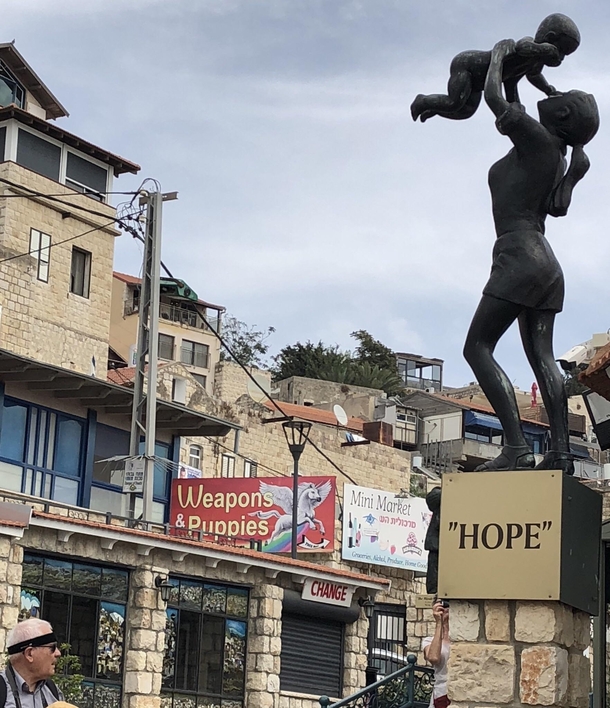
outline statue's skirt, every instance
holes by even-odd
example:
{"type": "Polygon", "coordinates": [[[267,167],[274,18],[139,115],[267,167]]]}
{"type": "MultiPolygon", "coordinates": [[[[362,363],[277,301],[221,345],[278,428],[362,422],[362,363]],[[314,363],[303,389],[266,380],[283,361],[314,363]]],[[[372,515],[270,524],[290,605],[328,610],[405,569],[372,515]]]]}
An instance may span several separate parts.
{"type": "Polygon", "coordinates": [[[493,251],[493,259],[490,277],[483,291],[485,294],[533,309],[559,312],[563,309],[564,291],[564,279],[562,270],[548,242],[543,234],[534,230],[520,230],[503,234],[497,238],[493,251]]]}

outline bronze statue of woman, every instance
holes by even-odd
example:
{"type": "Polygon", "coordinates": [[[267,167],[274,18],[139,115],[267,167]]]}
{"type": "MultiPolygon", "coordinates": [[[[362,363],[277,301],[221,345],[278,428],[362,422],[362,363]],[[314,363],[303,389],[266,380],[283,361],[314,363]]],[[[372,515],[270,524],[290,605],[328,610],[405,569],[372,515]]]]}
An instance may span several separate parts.
{"type": "Polygon", "coordinates": [[[510,380],[494,358],[495,345],[514,321],[518,320],[525,353],[537,379],[550,422],[551,448],[537,468],[562,470],[573,475],[574,465],[570,454],[566,396],[561,375],[555,361],[552,341],[555,316],[563,308],[564,288],[563,273],[544,234],[546,215],[564,216],[567,212],[575,185],[587,171],[590,165],[582,147],[593,138],[599,127],[599,115],[594,97],[580,90],[554,95],[538,102],[539,121],[528,115],[520,104],[507,102],[502,93],[502,71],[505,60],[516,52],[514,40],[503,40],[494,47],[484,89],[485,100],[495,115],[498,131],[512,140],[513,147],[508,154],[490,168],[489,181],[497,239],[494,247],[491,274],[470,327],[464,349],[464,355],[502,424],[506,442],[500,456],[478,468],[484,470],[510,470],[534,468],[534,455],[523,434],[516,398],[510,380]],[[566,171],[567,146],[572,148],[570,164],[566,171]]]}

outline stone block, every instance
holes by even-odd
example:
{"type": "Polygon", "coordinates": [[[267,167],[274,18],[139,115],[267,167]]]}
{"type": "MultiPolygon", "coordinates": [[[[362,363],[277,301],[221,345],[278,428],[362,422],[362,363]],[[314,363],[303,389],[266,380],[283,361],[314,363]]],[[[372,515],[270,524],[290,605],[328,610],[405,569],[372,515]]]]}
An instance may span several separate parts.
{"type": "Polygon", "coordinates": [[[573,647],[581,651],[590,646],[592,640],[591,637],[591,621],[589,615],[583,612],[578,611],[574,611],[573,615],[574,637],[573,647]]]}
{"type": "Polygon", "coordinates": [[[477,604],[464,601],[457,601],[451,603],[449,628],[451,641],[475,641],[478,639],[480,630],[479,605],[477,604]]]}
{"type": "Polygon", "coordinates": [[[583,655],[574,653],[568,655],[568,682],[567,705],[571,708],[588,708],[589,702],[589,693],[591,689],[591,669],[589,659],[583,655]]]}
{"type": "Polygon", "coordinates": [[[487,601],[484,603],[485,625],[485,636],[488,641],[506,642],[510,641],[510,615],[508,602],[502,601],[487,601]]]}
{"type": "Polygon", "coordinates": [[[129,708],[160,708],[160,696],[150,695],[134,695],[129,697],[129,708]]]}
{"type": "Polygon", "coordinates": [[[126,671],[125,674],[124,687],[125,693],[151,694],[152,690],[152,677],[150,673],[139,671],[126,671]]]}
{"type": "Polygon", "coordinates": [[[143,651],[138,651],[130,650],[126,652],[125,666],[126,671],[141,671],[145,670],[146,666],[147,652],[143,651]]]}
{"type": "Polygon", "coordinates": [[[134,604],[136,608],[140,608],[152,610],[157,609],[157,602],[159,593],[156,589],[146,588],[141,588],[136,591],[134,597],[134,604]]]}
{"type": "Polygon", "coordinates": [[[17,624],[18,620],[19,608],[14,606],[6,605],[2,608],[1,625],[4,629],[9,630],[13,628],[17,624]]]}
{"type": "Polygon", "coordinates": [[[246,689],[249,691],[263,691],[267,690],[267,680],[269,675],[265,672],[255,671],[251,671],[247,673],[246,680],[246,689]]]}
{"type": "Polygon", "coordinates": [[[155,674],[162,672],[163,664],[163,656],[160,652],[156,651],[154,652],[148,652],[146,656],[146,670],[155,674]]]}
{"type": "Polygon", "coordinates": [[[533,646],[523,650],[521,655],[520,692],[521,703],[532,705],[544,705],[549,706],[557,704],[563,705],[566,699],[568,684],[568,654],[566,649],[553,646],[533,646]]]}
{"type": "Polygon", "coordinates": [[[277,694],[280,690],[280,681],[279,676],[274,674],[270,674],[267,679],[267,691],[272,694],[277,694]]]}
{"type": "Polygon", "coordinates": [[[531,602],[517,602],[515,618],[515,640],[521,642],[532,643],[550,642],[554,641],[557,629],[556,615],[557,603],[531,602]]]}
{"type": "Polygon", "coordinates": [[[269,673],[274,671],[274,657],[268,654],[258,654],[256,660],[256,670],[269,673]]]}
{"type": "Polygon", "coordinates": [[[514,648],[510,645],[454,642],[452,646],[448,669],[449,673],[448,693],[451,701],[469,703],[510,703],[514,698],[514,682],[516,665],[514,648]]]}
{"type": "Polygon", "coordinates": [[[246,704],[249,708],[273,708],[274,700],[274,696],[265,691],[263,692],[256,691],[248,692],[246,704]]]}
{"type": "Polygon", "coordinates": [[[141,629],[136,629],[131,631],[131,648],[136,650],[153,651],[157,648],[157,634],[151,630],[141,629]]]}
{"type": "Polygon", "coordinates": [[[165,610],[161,612],[153,610],[151,613],[151,619],[150,628],[154,631],[165,631],[166,625],[166,614],[165,610]]]}

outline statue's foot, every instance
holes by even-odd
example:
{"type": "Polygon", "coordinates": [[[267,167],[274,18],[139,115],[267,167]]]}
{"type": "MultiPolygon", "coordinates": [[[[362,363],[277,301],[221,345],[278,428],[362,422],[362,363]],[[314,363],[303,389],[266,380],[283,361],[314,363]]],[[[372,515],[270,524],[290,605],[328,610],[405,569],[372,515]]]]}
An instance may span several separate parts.
{"type": "Polygon", "coordinates": [[[437,115],[437,112],[433,110],[425,110],[421,112],[420,117],[420,121],[423,123],[429,119],[437,115]]]}
{"type": "Polygon", "coordinates": [[[500,455],[494,459],[483,464],[477,467],[475,471],[510,471],[535,468],[535,458],[529,446],[517,446],[505,445],[500,455]]]}
{"type": "Polygon", "coordinates": [[[422,94],[418,94],[412,103],[410,108],[412,117],[414,121],[417,121],[420,116],[425,110],[426,96],[422,94]]]}
{"type": "Polygon", "coordinates": [[[535,468],[541,470],[560,470],[567,475],[573,476],[575,471],[573,457],[570,453],[550,450],[545,455],[543,459],[535,468]]]}

